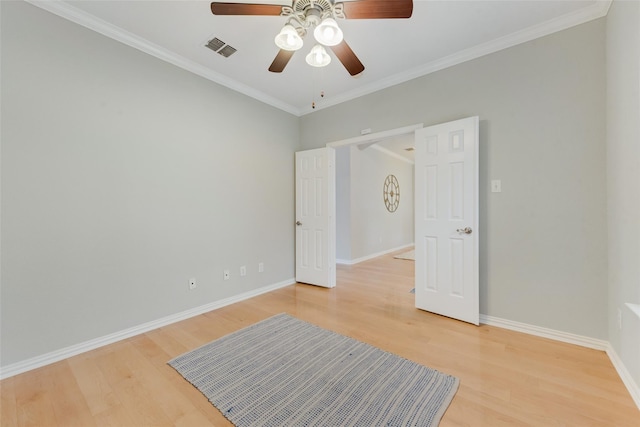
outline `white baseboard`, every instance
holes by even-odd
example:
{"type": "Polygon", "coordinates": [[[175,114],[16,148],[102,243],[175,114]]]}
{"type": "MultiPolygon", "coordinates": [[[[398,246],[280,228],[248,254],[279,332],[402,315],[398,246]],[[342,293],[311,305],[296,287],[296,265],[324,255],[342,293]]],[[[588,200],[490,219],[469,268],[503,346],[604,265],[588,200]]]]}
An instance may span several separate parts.
{"type": "Polygon", "coordinates": [[[617,354],[612,346],[608,345],[606,352],[614,367],[615,368],[637,406],[640,410],[640,386],[636,383],[624,364],[617,354]]]}
{"type": "Polygon", "coordinates": [[[111,334],[61,349],[5,366],[0,367],[0,380],[10,377],[86,352],[107,345],[165,326],[223,307],[272,291],[294,284],[296,280],[292,278],[275,284],[269,285],[231,297],[216,301],[178,313],[171,315],[111,334]]]}
{"type": "Polygon", "coordinates": [[[552,339],[558,341],[598,350],[605,351],[637,406],[640,410],[640,387],[635,382],[623,363],[613,348],[608,341],[597,339],[541,327],[486,315],[480,314],[480,323],[503,328],[536,336],[552,339]]]}
{"type": "Polygon", "coordinates": [[[525,333],[558,341],[577,345],[598,350],[605,351],[609,348],[609,342],[607,341],[579,335],[537,326],[481,314],[480,317],[480,323],[525,333]]]}
{"type": "Polygon", "coordinates": [[[410,243],[402,246],[387,250],[352,260],[348,260],[336,259],[336,263],[339,264],[352,265],[378,257],[387,254],[414,246],[414,243],[410,243]]]}

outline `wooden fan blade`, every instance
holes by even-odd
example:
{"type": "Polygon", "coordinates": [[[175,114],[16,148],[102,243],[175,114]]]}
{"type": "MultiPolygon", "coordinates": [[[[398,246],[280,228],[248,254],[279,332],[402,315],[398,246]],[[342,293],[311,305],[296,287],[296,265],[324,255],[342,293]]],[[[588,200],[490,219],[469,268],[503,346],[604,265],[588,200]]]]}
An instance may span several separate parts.
{"type": "Polygon", "coordinates": [[[411,18],[413,9],[413,0],[360,0],[358,1],[347,1],[343,3],[344,14],[347,19],[378,19],[382,18],[386,19],[397,18],[411,18]]]}
{"type": "Polygon", "coordinates": [[[344,66],[352,77],[362,72],[365,68],[364,66],[347,43],[343,40],[340,44],[330,47],[336,56],[344,66]]]}
{"type": "Polygon", "coordinates": [[[275,16],[281,15],[283,5],[253,4],[237,3],[211,2],[211,12],[216,15],[252,15],[275,16]]]}
{"type": "Polygon", "coordinates": [[[295,52],[296,51],[292,51],[281,49],[280,50],[269,68],[270,72],[278,73],[282,72],[295,52]]]}

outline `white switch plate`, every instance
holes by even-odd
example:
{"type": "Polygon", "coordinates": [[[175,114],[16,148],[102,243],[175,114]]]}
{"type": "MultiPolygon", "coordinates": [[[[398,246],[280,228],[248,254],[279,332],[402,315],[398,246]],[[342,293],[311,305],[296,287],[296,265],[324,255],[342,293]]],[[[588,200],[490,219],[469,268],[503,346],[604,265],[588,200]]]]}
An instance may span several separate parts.
{"type": "Polygon", "coordinates": [[[261,261],[258,265],[258,272],[260,273],[264,272],[264,263],[262,262],[261,261]]]}
{"type": "Polygon", "coordinates": [[[497,193],[501,192],[501,180],[492,180],[491,183],[491,192],[497,193]]]}
{"type": "Polygon", "coordinates": [[[228,270],[224,270],[223,276],[224,280],[229,280],[230,276],[230,271],[228,270]]]}
{"type": "Polygon", "coordinates": [[[191,278],[189,281],[189,288],[190,290],[194,290],[197,287],[196,280],[195,278],[191,278]]]}
{"type": "Polygon", "coordinates": [[[245,267],[244,265],[240,267],[240,276],[246,276],[247,272],[246,265],[245,267]]]}

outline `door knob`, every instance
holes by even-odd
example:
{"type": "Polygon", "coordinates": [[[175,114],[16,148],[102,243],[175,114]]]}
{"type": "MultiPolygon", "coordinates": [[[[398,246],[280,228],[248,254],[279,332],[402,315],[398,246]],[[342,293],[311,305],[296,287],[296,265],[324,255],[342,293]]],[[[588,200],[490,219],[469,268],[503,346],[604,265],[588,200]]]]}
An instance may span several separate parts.
{"type": "Polygon", "coordinates": [[[467,227],[463,229],[457,229],[456,231],[459,233],[471,234],[472,233],[472,229],[469,227],[467,227]]]}
{"type": "Polygon", "coordinates": [[[302,224],[300,221],[296,221],[296,225],[299,226],[303,225],[302,224]]]}

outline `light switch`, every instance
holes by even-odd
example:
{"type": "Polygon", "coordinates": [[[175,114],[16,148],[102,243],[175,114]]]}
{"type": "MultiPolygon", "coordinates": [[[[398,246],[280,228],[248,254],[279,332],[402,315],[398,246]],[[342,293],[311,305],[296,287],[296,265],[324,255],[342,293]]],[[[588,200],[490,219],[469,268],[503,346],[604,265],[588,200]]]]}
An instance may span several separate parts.
{"type": "Polygon", "coordinates": [[[491,192],[497,193],[501,192],[501,180],[492,180],[491,183],[491,192]]]}

